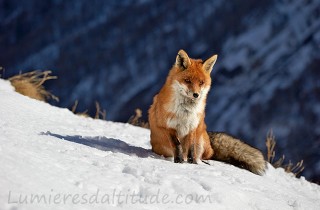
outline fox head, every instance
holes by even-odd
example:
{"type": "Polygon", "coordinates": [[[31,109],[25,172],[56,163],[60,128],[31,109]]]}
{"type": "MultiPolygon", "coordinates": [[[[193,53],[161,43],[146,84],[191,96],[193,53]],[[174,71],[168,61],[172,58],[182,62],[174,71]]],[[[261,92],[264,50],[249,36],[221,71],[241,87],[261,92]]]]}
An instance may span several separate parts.
{"type": "Polygon", "coordinates": [[[169,78],[171,79],[171,83],[173,88],[176,93],[192,101],[195,101],[206,98],[207,94],[209,91],[211,84],[211,79],[210,74],[215,63],[217,59],[217,55],[214,55],[208,59],[204,61],[197,59],[191,59],[184,50],[180,50],[177,55],[175,63],[172,69],[169,74],[169,78]]]}

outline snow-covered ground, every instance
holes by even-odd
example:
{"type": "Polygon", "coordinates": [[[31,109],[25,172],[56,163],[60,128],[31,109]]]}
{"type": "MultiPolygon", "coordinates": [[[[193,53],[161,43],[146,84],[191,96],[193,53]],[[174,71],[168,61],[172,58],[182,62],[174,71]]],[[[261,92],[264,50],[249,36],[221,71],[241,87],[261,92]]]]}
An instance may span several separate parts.
{"type": "Polygon", "coordinates": [[[320,209],[320,186],[310,183],[303,178],[298,179],[280,169],[269,168],[264,176],[258,176],[247,171],[220,162],[212,161],[211,165],[175,164],[153,154],[150,149],[149,140],[149,130],[125,124],[80,117],[75,115],[68,110],[55,107],[45,103],[34,100],[16,93],[10,83],[0,78],[0,209],[151,209],[281,209],[320,209]]]}

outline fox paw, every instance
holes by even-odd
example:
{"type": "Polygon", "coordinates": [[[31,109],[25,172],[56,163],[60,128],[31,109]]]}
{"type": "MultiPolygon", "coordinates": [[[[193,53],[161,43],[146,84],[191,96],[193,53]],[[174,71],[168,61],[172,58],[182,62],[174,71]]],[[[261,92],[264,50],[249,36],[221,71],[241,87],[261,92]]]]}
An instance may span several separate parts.
{"type": "Polygon", "coordinates": [[[184,162],[182,157],[178,156],[174,157],[174,162],[177,163],[183,163],[184,162]]]}

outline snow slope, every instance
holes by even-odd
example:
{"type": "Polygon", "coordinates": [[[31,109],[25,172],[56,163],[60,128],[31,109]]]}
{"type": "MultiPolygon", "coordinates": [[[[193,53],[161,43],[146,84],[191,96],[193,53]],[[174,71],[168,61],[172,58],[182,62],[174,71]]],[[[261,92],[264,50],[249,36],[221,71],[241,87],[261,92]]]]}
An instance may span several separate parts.
{"type": "Polygon", "coordinates": [[[8,82],[0,79],[0,209],[153,209],[283,209],[320,209],[320,187],[307,181],[303,178],[297,179],[279,169],[275,169],[270,166],[265,176],[258,176],[244,170],[219,162],[211,161],[211,165],[175,164],[153,154],[150,150],[148,130],[121,123],[110,122],[80,117],[73,114],[68,110],[55,107],[29,98],[16,93],[8,82]]]}

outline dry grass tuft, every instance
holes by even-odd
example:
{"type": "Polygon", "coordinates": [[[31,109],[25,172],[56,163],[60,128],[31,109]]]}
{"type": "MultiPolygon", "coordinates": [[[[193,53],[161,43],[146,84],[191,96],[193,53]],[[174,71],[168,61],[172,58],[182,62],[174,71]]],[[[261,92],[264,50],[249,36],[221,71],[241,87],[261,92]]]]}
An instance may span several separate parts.
{"type": "Polygon", "coordinates": [[[76,112],[77,107],[79,102],[78,101],[77,99],[71,109],[72,112],[77,115],[85,117],[90,117],[88,113],[87,114],[88,110],[83,111],[85,112],[76,112]]]}
{"type": "Polygon", "coordinates": [[[96,107],[96,113],[94,118],[97,119],[107,120],[106,119],[106,111],[105,109],[101,110],[100,104],[96,101],[95,103],[96,107]],[[101,115],[101,119],[100,117],[101,115]]]}
{"type": "Polygon", "coordinates": [[[149,124],[148,122],[144,122],[141,118],[142,118],[142,110],[140,109],[135,109],[135,114],[130,117],[128,121],[128,123],[133,125],[145,128],[149,128],[149,124]]]}
{"type": "Polygon", "coordinates": [[[268,132],[266,141],[267,153],[267,160],[269,163],[273,163],[274,162],[275,152],[274,150],[275,148],[276,143],[275,138],[273,134],[272,130],[268,132]]]}
{"type": "MultiPolygon", "coordinates": [[[[96,112],[94,117],[91,118],[98,119],[106,120],[106,111],[104,108],[102,111],[100,105],[96,100],[95,104],[96,108],[96,112]]],[[[88,114],[88,110],[86,110],[83,112],[76,112],[76,111],[78,104],[78,100],[76,100],[71,110],[74,114],[85,117],[92,117],[88,114]]]]}
{"type": "Polygon", "coordinates": [[[293,164],[290,159],[288,164],[284,164],[285,157],[284,155],[276,161],[274,160],[275,156],[275,149],[276,143],[275,138],[273,134],[272,129],[267,135],[266,143],[267,151],[267,161],[273,165],[276,168],[282,167],[285,171],[289,173],[293,173],[296,177],[297,176],[304,170],[303,161],[304,160],[299,161],[298,163],[294,164],[293,164]]]}
{"type": "Polygon", "coordinates": [[[50,99],[54,100],[59,101],[58,97],[57,97],[46,90],[45,89],[43,85],[46,81],[53,79],[57,79],[57,77],[55,76],[50,75],[52,72],[48,70],[43,72],[38,70],[33,71],[25,73],[14,76],[8,79],[15,88],[16,92],[20,92],[19,93],[29,97],[32,98],[42,101],[46,101],[50,99]]]}

